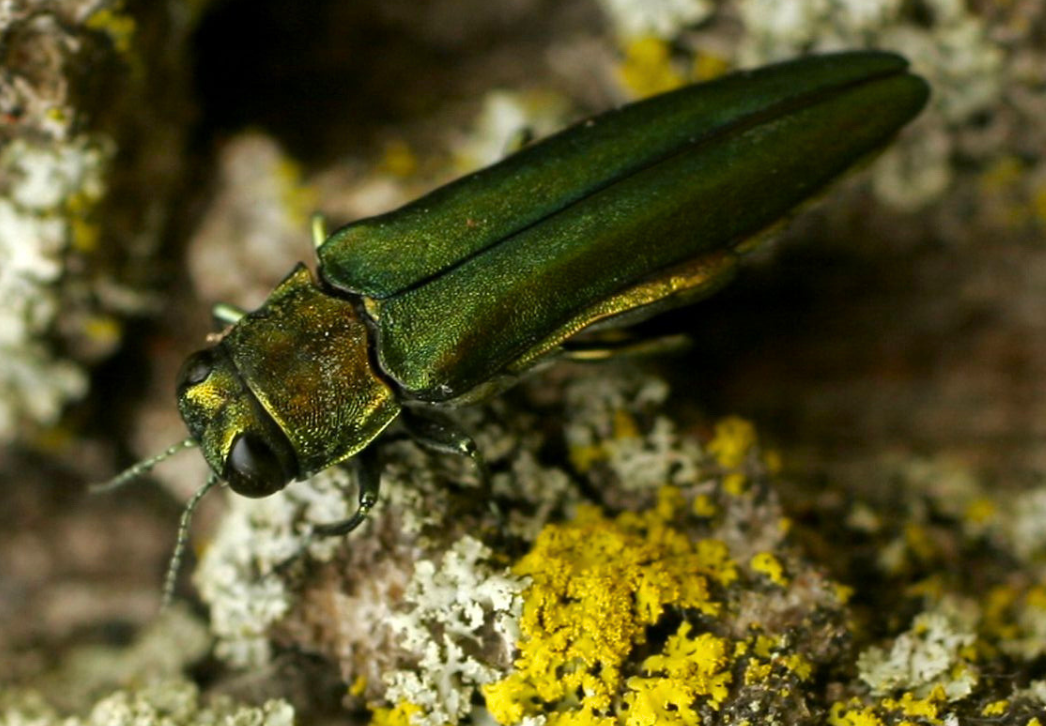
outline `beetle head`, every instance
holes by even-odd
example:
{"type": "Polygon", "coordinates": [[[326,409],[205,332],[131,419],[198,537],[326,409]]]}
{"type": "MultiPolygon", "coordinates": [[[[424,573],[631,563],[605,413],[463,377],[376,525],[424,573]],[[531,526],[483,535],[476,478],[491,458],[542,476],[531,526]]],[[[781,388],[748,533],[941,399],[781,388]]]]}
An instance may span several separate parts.
{"type": "Polygon", "coordinates": [[[298,475],[298,465],[294,451],[287,437],[259,403],[238,372],[223,344],[193,353],[183,365],[177,383],[178,407],[192,438],[198,443],[207,461],[216,474],[226,481],[234,492],[249,497],[264,497],[279,491],[298,475]]]}

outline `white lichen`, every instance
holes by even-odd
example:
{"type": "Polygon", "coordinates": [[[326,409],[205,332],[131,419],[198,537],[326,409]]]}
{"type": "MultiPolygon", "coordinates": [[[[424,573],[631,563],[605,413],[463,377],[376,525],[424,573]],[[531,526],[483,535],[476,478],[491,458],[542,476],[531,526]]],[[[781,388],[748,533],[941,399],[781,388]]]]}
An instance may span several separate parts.
{"type": "Polygon", "coordinates": [[[174,726],[194,724],[222,724],[226,726],[294,726],[294,708],[283,700],[271,700],[259,707],[238,704],[227,698],[212,699],[205,705],[201,703],[198,687],[188,682],[179,680],[161,682],[133,690],[117,691],[96,702],[87,713],[80,715],[63,714],[33,694],[25,694],[14,692],[0,692],[0,726],[174,726]]]}
{"type": "Polygon", "coordinates": [[[471,712],[471,700],[478,687],[501,677],[518,638],[524,580],[513,576],[505,568],[490,564],[491,550],[475,538],[467,536],[454,543],[438,564],[431,561],[419,561],[405,594],[405,603],[409,610],[392,616],[388,625],[398,634],[400,647],[419,658],[416,667],[388,672],[384,678],[388,687],[385,696],[391,703],[408,702],[423,708],[412,720],[419,726],[438,726],[457,723],[471,712]]]}
{"type": "Polygon", "coordinates": [[[1042,606],[1041,602],[1026,602],[1017,611],[1014,624],[1016,632],[1011,636],[1003,638],[999,644],[1000,650],[1012,657],[1029,663],[1046,655],[1046,607],[1042,606]]]}
{"type": "Polygon", "coordinates": [[[580,377],[569,386],[566,397],[573,414],[566,427],[566,439],[572,450],[583,450],[598,447],[606,462],[619,478],[624,489],[628,491],[652,490],[667,484],[685,485],[700,480],[703,475],[699,464],[705,456],[695,439],[679,436],[675,426],[666,416],[657,416],[649,433],[640,436],[638,431],[622,430],[621,421],[629,422],[634,412],[659,408],[668,397],[669,389],[663,380],[651,377],[631,377],[626,374],[623,378],[612,375],[580,377]],[[616,425],[618,430],[610,430],[616,425]]]}
{"type": "Polygon", "coordinates": [[[526,512],[514,510],[509,513],[506,528],[511,535],[528,542],[534,541],[541,529],[557,511],[568,510],[582,498],[575,484],[562,470],[542,465],[531,451],[523,449],[512,457],[510,473],[494,475],[493,486],[495,494],[502,497],[512,497],[529,505],[526,512]]]}
{"type": "Polygon", "coordinates": [[[470,172],[494,163],[517,150],[526,138],[541,138],[557,131],[565,125],[567,113],[567,105],[563,99],[551,93],[523,93],[499,90],[490,92],[484,97],[480,113],[473,123],[471,131],[453,146],[454,168],[460,173],[470,172]]]}
{"type": "Polygon", "coordinates": [[[1046,554],[1046,486],[1040,486],[1020,494],[1007,505],[1009,515],[1001,519],[1006,524],[999,533],[1004,540],[1020,560],[1027,562],[1046,554]]]}
{"type": "Polygon", "coordinates": [[[314,211],[315,202],[301,182],[297,165],[274,140],[260,133],[246,133],[232,139],[223,146],[218,161],[218,183],[211,203],[188,247],[186,261],[194,287],[202,299],[235,304],[249,310],[262,304],[275,284],[291,271],[298,261],[310,254],[307,225],[308,214],[314,211]]]}
{"type": "Polygon", "coordinates": [[[229,500],[229,510],[195,573],[195,580],[201,596],[210,605],[212,630],[217,639],[216,655],[236,667],[259,667],[270,659],[269,627],[290,610],[293,595],[274,571],[309,545],[308,557],[320,561],[328,560],[339,545],[339,539],[309,540],[312,525],[343,520],[351,514],[349,473],[339,468],[332,469],[306,482],[294,484],[278,494],[262,499],[253,499],[232,495],[229,500]]]}
{"type": "Polygon", "coordinates": [[[54,424],[65,403],[86,393],[87,376],[79,366],[61,357],[48,341],[53,334],[62,309],[61,285],[67,251],[75,244],[77,231],[76,210],[96,204],[105,193],[104,177],[113,150],[98,138],[79,136],[61,145],[34,144],[18,138],[0,152],[0,302],[0,441],[13,439],[26,421],[42,425],[54,424]]]}
{"type": "Polygon", "coordinates": [[[1014,698],[1025,698],[1040,703],[1046,707],[1046,680],[1036,680],[1030,682],[1027,688],[1017,690],[1014,694],[1014,698]]]}
{"type": "Polygon", "coordinates": [[[962,608],[943,605],[933,611],[922,613],[915,617],[909,630],[897,637],[889,650],[873,646],[862,652],[858,659],[859,677],[878,695],[887,695],[897,691],[911,691],[921,698],[926,697],[939,685],[950,702],[969,695],[978,682],[978,671],[962,651],[975,643],[976,637],[974,617],[962,608]]]}
{"type": "Polygon", "coordinates": [[[738,0],[737,11],[746,29],[735,56],[740,66],[753,66],[778,61],[804,53],[827,52],[868,47],[897,51],[911,61],[913,69],[928,80],[933,90],[929,109],[919,123],[923,131],[913,142],[893,145],[873,172],[873,187],[880,198],[900,208],[916,208],[940,196],[953,178],[950,163],[954,143],[948,129],[968,121],[974,114],[992,108],[1002,95],[1005,79],[1003,72],[1003,51],[990,36],[983,22],[959,0],[928,0],[924,5],[928,22],[916,22],[902,0],[801,0],[785,3],[774,0],[738,0]]]}
{"type": "Polygon", "coordinates": [[[617,34],[620,38],[625,39],[647,36],[654,36],[668,40],[675,38],[686,28],[697,24],[711,16],[715,9],[715,4],[709,0],[600,0],[600,5],[611,20],[617,34]]]}

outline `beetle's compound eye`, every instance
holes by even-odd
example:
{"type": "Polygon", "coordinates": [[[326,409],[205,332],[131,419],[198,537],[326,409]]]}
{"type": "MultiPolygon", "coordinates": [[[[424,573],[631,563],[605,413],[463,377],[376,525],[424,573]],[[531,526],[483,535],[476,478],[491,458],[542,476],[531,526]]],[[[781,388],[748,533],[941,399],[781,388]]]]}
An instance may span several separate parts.
{"type": "Polygon", "coordinates": [[[246,497],[257,498],[268,496],[284,488],[293,477],[293,473],[278,452],[261,437],[251,432],[245,432],[238,436],[231,447],[223,476],[233,491],[246,497]]]}
{"type": "Polygon", "coordinates": [[[177,389],[179,397],[187,389],[200,383],[208,378],[215,366],[215,356],[212,349],[205,349],[194,353],[187,358],[181,368],[177,378],[177,389]]]}

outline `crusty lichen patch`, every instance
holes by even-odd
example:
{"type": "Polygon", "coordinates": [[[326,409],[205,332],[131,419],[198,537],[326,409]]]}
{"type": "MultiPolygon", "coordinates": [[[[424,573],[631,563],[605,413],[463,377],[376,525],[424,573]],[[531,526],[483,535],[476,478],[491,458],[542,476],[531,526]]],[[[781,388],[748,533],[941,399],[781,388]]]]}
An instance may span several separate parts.
{"type": "MultiPolygon", "coordinates": [[[[691,625],[686,622],[634,671],[629,662],[648,640],[647,631],[671,608],[689,609],[714,617],[723,605],[713,594],[713,587],[731,584],[739,576],[723,543],[713,540],[691,541],[662,515],[670,504],[639,514],[625,513],[611,520],[592,507],[583,507],[573,522],[545,527],[531,552],[517,563],[513,571],[532,580],[525,595],[519,656],[512,674],[483,690],[493,716],[503,725],[541,714],[556,714],[551,719],[610,721],[615,713],[628,711],[629,724],[650,724],[671,702],[689,711],[701,695],[714,708],[724,699],[732,675],[725,669],[733,644],[705,632],[690,638],[691,625]]],[[[662,494],[662,502],[676,497],[670,489],[662,494]]]]}

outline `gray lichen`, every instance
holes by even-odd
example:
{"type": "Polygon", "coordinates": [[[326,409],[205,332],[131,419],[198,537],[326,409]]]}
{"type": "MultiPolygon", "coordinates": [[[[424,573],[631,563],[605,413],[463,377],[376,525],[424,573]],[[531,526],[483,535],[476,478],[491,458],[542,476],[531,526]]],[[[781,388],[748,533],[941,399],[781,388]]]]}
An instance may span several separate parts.
{"type": "Polygon", "coordinates": [[[272,700],[259,707],[239,705],[227,699],[219,699],[209,704],[201,703],[198,686],[186,681],[169,681],[132,690],[117,691],[96,702],[84,715],[70,716],[60,713],[31,693],[0,693],[0,725],[9,726],[219,726],[294,726],[294,709],[284,701],[272,700]]]}
{"type": "Polygon", "coordinates": [[[59,355],[47,342],[65,305],[60,284],[66,255],[84,229],[77,214],[69,210],[96,205],[105,193],[104,179],[114,149],[103,137],[79,136],[57,144],[35,144],[21,138],[3,147],[0,156],[0,260],[4,272],[0,279],[0,422],[0,440],[11,440],[25,419],[41,424],[54,424],[67,401],[78,398],[86,392],[87,380],[84,369],[59,355]]]}
{"type": "Polygon", "coordinates": [[[186,113],[175,75],[167,75],[163,99],[159,102],[148,72],[168,63],[168,54],[186,38],[190,27],[171,21],[179,10],[158,5],[132,18],[121,0],[7,1],[0,6],[0,268],[0,442],[32,442],[40,431],[55,424],[68,404],[86,395],[90,368],[113,353],[120,341],[124,322],[151,309],[149,284],[121,265],[129,258],[148,259],[156,253],[159,220],[174,188],[181,162],[175,149],[186,130],[177,126],[186,113]],[[166,27],[169,45],[139,45],[139,30],[166,27]],[[149,125],[151,135],[139,136],[138,125],[149,125]],[[133,189],[125,181],[134,176],[133,189]]]}
{"type": "Polygon", "coordinates": [[[210,636],[204,624],[180,608],[174,608],[157,620],[128,647],[80,646],[66,653],[59,666],[24,686],[6,685],[0,688],[0,724],[8,726],[175,726],[194,724],[221,724],[243,726],[291,726],[294,722],[294,709],[284,701],[272,700],[258,706],[239,703],[228,697],[202,697],[198,686],[184,676],[185,670],[206,656],[210,645],[210,636]]]}

